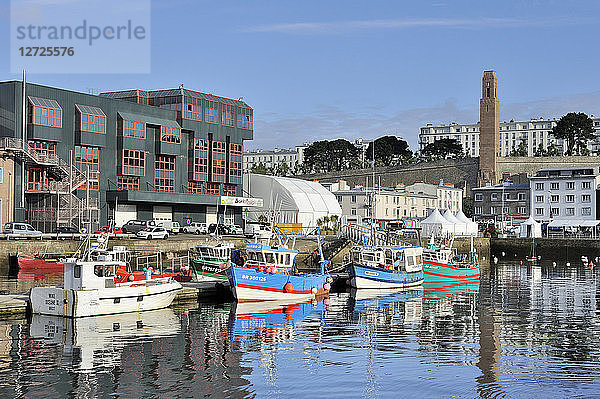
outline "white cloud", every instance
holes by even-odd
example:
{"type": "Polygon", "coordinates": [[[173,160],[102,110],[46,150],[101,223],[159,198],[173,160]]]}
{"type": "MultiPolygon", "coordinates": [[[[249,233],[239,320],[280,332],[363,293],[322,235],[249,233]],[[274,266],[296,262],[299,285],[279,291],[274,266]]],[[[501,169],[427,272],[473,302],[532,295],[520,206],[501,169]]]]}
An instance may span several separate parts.
{"type": "MultiPolygon", "coordinates": [[[[258,114],[255,123],[254,140],[246,143],[247,149],[263,148],[263,149],[292,147],[307,141],[328,140],[338,138],[353,140],[357,138],[371,139],[387,134],[395,134],[407,140],[413,150],[418,148],[418,130],[427,123],[446,124],[451,122],[464,123],[476,123],[479,119],[478,103],[468,108],[459,106],[456,99],[448,99],[444,103],[427,108],[416,108],[387,113],[374,111],[358,113],[335,106],[317,106],[315,112],[310,115],[284,116],[274,113],[258,114]]],[[[501,120],[527,120],[541,117],[545,119],[558,118],[569,112],[583,112],[600,116],[600,91],[524,102],[500,105],[501,120]]]]}
{"type": "Polygon", "coordinates": [[[531,18],[527,19],[515,18],[483,18],[461,19],[384,19],[347,21],[282,23],[253,26],[240,29],[244,32],[279,33],[298,34],[339,34],[357,31],[380,29],[400,29],[438,27],[470,29],[469,28],[508,28],[552,26],[552,27],[595,22],[591,19],[561,17],[559,18],[531,18]]]}

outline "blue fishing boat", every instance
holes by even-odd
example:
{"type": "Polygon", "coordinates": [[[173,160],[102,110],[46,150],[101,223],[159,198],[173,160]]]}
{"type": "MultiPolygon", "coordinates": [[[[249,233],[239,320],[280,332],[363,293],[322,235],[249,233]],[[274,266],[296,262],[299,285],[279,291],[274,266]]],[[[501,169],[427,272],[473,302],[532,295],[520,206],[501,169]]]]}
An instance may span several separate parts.
{"type": "Polygon", "coordinates": [[[225,270],[234,296],[239,302],[250,301],[277,300],[296,300],[309,299],[327,295],[331,287],[332,280],[326,270],[329,261],[324,259],[322,253],[320,232],[319,228],[312,228],[311,234],[303,234],[296,232],[297,228],[293,231],[280,228],[275,228],[276,233],[280,243],[275,246],[257,243],[245,245],[243,254],[236,250],[232,255],[231,265],[225,270]],[[318,262],[319,270],[314,272],[300,272],[296,266],[295,261],[299,251],[289,245],[290,238],[300,236],[306,237],[307,235],[316,235],[319,258],[318,262]]]}
{"type": "Polygon", "coordinates": [[[387,246],[357,245],[352,248],[346,261],[346,267],[349,273],[351,286],[355,288],[383,289],[396,288],[406,288],[420,285],[424,280],[422,256],[423,248],[416,246],[387,246]]]}

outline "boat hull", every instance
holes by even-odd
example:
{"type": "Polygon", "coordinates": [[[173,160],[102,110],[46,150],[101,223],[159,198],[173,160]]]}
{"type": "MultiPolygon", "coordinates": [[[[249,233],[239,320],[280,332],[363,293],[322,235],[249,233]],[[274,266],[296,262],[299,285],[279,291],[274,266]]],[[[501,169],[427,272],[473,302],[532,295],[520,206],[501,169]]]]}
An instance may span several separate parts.
{"type": "Polygon", "coordinates": [[[52,258],[45,259],[45,258],[32,254],[23,253],[18,255],[17,259],[17,263],[21,271],[29,272],[35,274],[58,273],[62,273],[64,270],[64,263],[58,263],[58,259],[52,258]]]}
{"type": "Polygon", "coordinates": [[[456,282],[457,280],[466,281],[479,280],[480,276],[480,266],[468,267],[456,267],[451,265],[429,261],[425,260],[423,266],[425,277],[425,282],[456,282]]]}
{"type": "Polygon", "coordinates": [[[65,289],[61,287],[35,287],[30,290],[30,301],[32,313],[68,317],[84,317],[144,311],[160,309],[170,306],[177,293],[183,287],[177,281],[171,281],[166,283],[141,284],[121,285],[113,288],[86,290],[79,290],[65,289]]]}
{"type": "Polygon", "coordinates": [[[247,268],[233,265],[226,270],[232,292],[235,298],[240,302],[275,300],[281,300],[279,301],[310,299],[328,294],[328,290],[325,289],[325,285],[328,281],[329,276],[325,274],[311,274],[289,275],[283,272],[272,274],[261,272],[252,268],[247,268]],[[292,285],[293,289],[287,289],[283,288],[290,282],[292,285]]]}
{"type": "Polygon", "coordinates": [[[228,278],[224,270],[220,269],[220,264],[228,261],[208,261],[204,260],[192,259],[190,262],[191,266],[193,269],[197,280],[206,281],[227,282],[228,278]]]}
{"type": "Polygon", "coordinates": [[[358,289],[379,289],[402,288],[413,287],[422,284],[424,278],[423,271],[409,272],[402,272],[353,264],[349,266],[350,282],[351,286],[358,289]]]}

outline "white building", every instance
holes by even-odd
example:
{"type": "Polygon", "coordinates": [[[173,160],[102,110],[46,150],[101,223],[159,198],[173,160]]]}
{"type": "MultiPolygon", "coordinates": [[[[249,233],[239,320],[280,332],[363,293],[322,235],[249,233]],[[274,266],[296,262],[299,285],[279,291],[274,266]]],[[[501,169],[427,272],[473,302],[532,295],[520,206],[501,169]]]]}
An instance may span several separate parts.
{"type": "Polygon", "coordinates": [[[597,190],[600,183],[600,171],[598,166],[542,169],[534,176],[530,177],[531,203],[531,214],[537,222],[549,222],[557,220],[571,220],[574,227],[578,222],[583,220],[592,221],[599,219],[596,212],[597,190]]]}
{"type": "Polygon", "coordinates": [[[433,184],[418,182],[411,185],[405,186],[405,190],[412,193],[421,194],[432,196],[437,198],[437,203],[432,208],[447,209],[455,213],[462,210],[463,190],[455,187],[450,184],[445,184],[441,180],[439,184],[433,184]]]}
{"type": "Polygon", "coordinates": [[[261,150],[245,151],[243,154],[243,173],[248,173],[251,171],[252,167],[261,163],[267,168],[271,168],[276,169],[281,167],[284,162],[292,173],[294,173],[302,163],[304,158],[304,151],[306,145],[302,146],[296,146],[295,149],[287,149],[261,150]]]}
{"type": "MultiPolygon", "coordinates": [[[[528,156],[533,156],[540,144],[546,149],[551,143],[556,145],[560,153],[564,153],[563,140],[555,139],[551,132],[557,121],[556,119],[548,120],[541,118],[528,121],[513,121],[500,123],[500,156],[507,156],[523,142],[528,152],[528,156]]],[[[456,139],[462,146],[464,152],[474,157],[479,157],[479,123],[473,124],[464,124],[452,123],[448,125],[436,125],[428,124],[419,130],[419,145],[420,151],[427,145],[441,139],[456,139]]],[[[588,143],[588,148],[593,155],[600,153],[600,119],[591,115],[596,131],[597,138],[588,143]]]]}

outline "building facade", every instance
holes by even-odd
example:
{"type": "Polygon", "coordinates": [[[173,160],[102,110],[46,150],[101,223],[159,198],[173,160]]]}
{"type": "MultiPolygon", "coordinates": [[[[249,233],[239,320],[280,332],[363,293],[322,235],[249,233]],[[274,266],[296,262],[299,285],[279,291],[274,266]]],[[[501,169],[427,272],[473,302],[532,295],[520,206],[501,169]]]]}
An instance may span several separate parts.
{"type": "Polygon", "coordinates": [[[549,222],[553,220],[598,220],[597,203],[597,192],[600,182],[600,167],[595,166],[587,167],[542,169],[534,176],[530,177],[530,185],[531,195],[530,200],[531,214],[538,222],[549,222]]]}
{"type": "Polygon", "coordinates": [[[23,91],[22,81],[0,82],[0,108],[2,112],[0,127],[1,148],[15,160],[13,185],[14,219],[28,221],[44,231],[52,231],[57,225],[98,226],[113,220],[119,225],[131,219],[168,219],[185,223],[190,221],[213,222],[219,218],[241,222],[241,211],[229,206],[226,216],[219,207],[221,196],[242,196],[242,152],[244,141],[253,138],[253,109],[244,102],[211,95],[183,88],[151,91],[137,90],[120,91],[93,95],[28,83],[23,91]]]}
{"type": "Polygon", "coordinates": [[[243,154],[243,171],[245,174],[251,172],[252,168],[260,164],[276,172],[279,171],[287,170],[288,174],[294,174],[300,171],[300,167],[303,161],[303,157],[305,146],[296,146],[294,150],[288,149],[260,150],[245,151],[243,154]]]}
{"type": "Polygon", "coordinates": [[[463,194],[463,190],[455,187],[450,184],[444,184],[442,180],[438,185],[434,184],[419,182],[403,187],[408,192],[436,197],[437,203],[433,205],[433,208],[442,209],[448,209],[454,213],[455,213],[462,209],[463,194]]]}
{"type": "MultiPolygon", "coordinates": [[[[552,134],[552,130],[557,123],[556,119],[547,120],[540,118],[527,121],[520,121],[500,122],[499,127],[499,152],[500,156],[506,157],[523,142],[529,156],[534,156],[540,145],[545,149],[553,144],[557,147],[559,154],[564,154],[565,149],[563,140],[555,138],[552,134]]],[[[480,156],[480,124],[464,124],[452,123],[447,125],[437,125],[429,124],[419,129],[419,146],[421,150],[428,144],[444,138],[455,139],[461,144],[464,153],[475,158],[480,156]]],[[[600,155],[600,118],[591,115],[595,131],[596,138],[588,143],[588,149],[592,155],[600,155]]]]}
{"type": "Polygon", "coordinates": [[[530,191],[529,184],[515,184],[508,182],[495,185],[490,185],[473,189],[473,220],[480,223],[491,224],[502,224],[503,222],[507,224],[518,224],[522,221],[526,220],[530,215],[530,191]]]}

